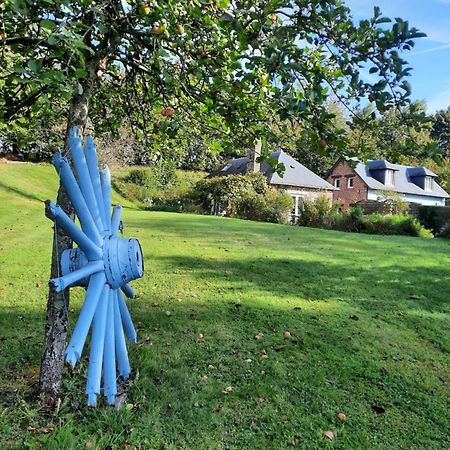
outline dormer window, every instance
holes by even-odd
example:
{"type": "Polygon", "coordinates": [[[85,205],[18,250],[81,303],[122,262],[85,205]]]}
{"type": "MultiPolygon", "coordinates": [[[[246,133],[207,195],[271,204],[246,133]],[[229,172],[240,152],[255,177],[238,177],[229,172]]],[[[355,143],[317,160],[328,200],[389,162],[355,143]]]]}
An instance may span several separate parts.
{"type": "Polygon", "coordinates": [[[390,186],[394,186],[395,184],[395,174],[394,170],[386,169],[385,174],[385,185],[390,186]]]}
{"type": "Polygon", "coordinates": [[[427,191],[432,191],[433,189],[433,177],[429,176],[426,176],[425,179],[424,185],[424,189],[427,191]]]}

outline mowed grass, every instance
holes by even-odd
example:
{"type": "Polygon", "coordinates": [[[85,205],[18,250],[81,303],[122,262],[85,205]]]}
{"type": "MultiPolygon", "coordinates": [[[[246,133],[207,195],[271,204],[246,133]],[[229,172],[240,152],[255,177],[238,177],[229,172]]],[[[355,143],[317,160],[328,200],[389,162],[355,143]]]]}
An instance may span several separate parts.
{"type": "MultiPolygon", "coordinates": [[[[128,303],[138,330],[139,345],[129,348],[134,380],[127,389],[127,406],[119,412],[102,405],[96,409],[87,409],[83,393],[86,361],[72,373],[65,371],[64,398],[58,411],[48,412],[31,395],[37,383],[42,349],[52,233],[51,224],[44,216],[42,200],[55,198],[58,178],[50,166],[0,163],[0,448],[99,449],[280,449],[291,448],[318,449],[450,449],[450,241],[414,238],[369,236],[212,217],[140,211],[127,201],[124,213],[125,235],[140,238],[145,258],[145,277],[133,283],[140,297],[128,303]],[[336,435],[333,441],[322,435],[328,429],[336,435]],[[348,416],[344,423],[336,417],[340,411],[348,416]]],[[[82,288],[72,289],[71,324],[73,328],[83,297],[82,288]]]]}

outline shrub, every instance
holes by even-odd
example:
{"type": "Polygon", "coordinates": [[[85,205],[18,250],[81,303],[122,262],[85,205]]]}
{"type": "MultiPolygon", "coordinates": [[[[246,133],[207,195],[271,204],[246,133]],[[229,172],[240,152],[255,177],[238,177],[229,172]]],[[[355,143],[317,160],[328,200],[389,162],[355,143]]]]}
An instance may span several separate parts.
{"type": "Polygon", "coordinates": [[[125,182],[137,185],[138,186],[144,187],[148,187],[150,184],[150,177],[148,171],[144,169],[134,169],[130,171],[130,172],[124,179],[125,182]]]}
{"type": "Polygon", "coordinates": [[[156,180],[159,185],[159,187],[163,189],[177,181],[176,170],[176,163],[173,161],[160,158],[156,164],[153,168],[154,175],[156,180]]]}
{"type": "Polygon", "coordinates": [[[121,178],[113,177],[113,183],[114,187],[121,195],[130,200],[140,202],[147,209],[158,210],[175,211],[198,210],[192,198],[192,194],[195,183],[204,176],[204,172],[191,172],[179,170],[175,172],[175,179],[163,186],[160,185],[161,177],[159,181],[153,166],[140,169],[133,169],[126,175],[121,178]]]}
{"type": "Polygon", "coordinates": [[[337,213],[338,205],[331,203],[328,198],[324,196],[320,196],[314,201],[310,201],[306,199],[303,200],[301,213],[297,224],[301,226],[320,227],[325,227],[325,224],[329,222],[334,222],[334,215],[337,213]]]}
{"type": "Polygon", "coordinates": [[[232,175],[224,177],[216,177],[202,180],[196,184],[194,195],[197,204],[201,206],[205,212],[211,212],[228,216],[253,220],[286,223],[292,206],[292,199],[286,194],[269,187],[263,173],[252,173],[244,175],[232,175]]]}
{"type": "Polygon", "coordinates": [[[424,227],[432,230],[435,235],[441,237],[442,232],[450,227],[450,206],[441,207],[437,206],[420,206],[418,213],[418,218],[420,222],[424,227]]]}
{"type": "Polygon", "coordinates": [[[262,216],[262,220],[267,222],[278,223],[288,223],[290,213],[292,209],[292,198],[285,193],[272,188],[266,194],[265,198],[266,204],[263,210],[262,216]]]}
{"type": "Polygon", "coordinates": [[[313,202],[304,201],[302,214],[299,221],[300,225],[324,228],[350,232],[360,232],[372,234],[400,235],[404,235],[426,237],[433,237],[432,233],[421,225],[413,216],[406,214],[394,214],[386,215],[377,213],[364,215],[362,209],[358,207],[354,207],[345,212],[337,212],[337,205],[330,205],[324,197],[313,202]]]}
{"type": "Polygon", "coordinates": [[[328,221],[325,221],[325,228],[329,229],[333,229],[341,231],[354,232],[361,232],[361,223],[363,215],[363,210],[359,207],[352,207],[347,212],[343,213],[338,212],[333,214],[328,221]]]}
{"type": "Polygon", "coordinates": [[[424,228],[413,216],[404,214],[402,215],[387,215],[373,214],[362,217],[362,231],[367,233],[374,234],[399,235],[405,235],[421,237],[433,237],[432,233],[424,228]]]}
{"type": "Polygon", "coordinates": [[[424,228],[413,216],[405,214],[393,215],[371,214],[372,215],[361,216],[360,231],[366,233],[373,234],[396,235],[406,235],[420,237],[433,237],[432,233],[424,228]]]}
{"type": "Polygon", "coordinates": [[[266,206],[266,200],[263,194],[260,194],[255,191],[245,191],[241,197],[236,198],[236,201],[234,209],[234,215],[240,218],[252,220],[261,221],[263,212],[266,206]]]}
{"type": "Polygon", "coordinates": [[[409,203],[399,198],[387,198],[382,204],[382,214],[387,215],[403,215],[408,213],[410,208],[409,203]]]}
{"type": "Polygon", "coordinates": [[[444,224],[437,234],[437,237],[444,238],[450,238],[450,222],[449,222],[445,224],[444,224]]]}

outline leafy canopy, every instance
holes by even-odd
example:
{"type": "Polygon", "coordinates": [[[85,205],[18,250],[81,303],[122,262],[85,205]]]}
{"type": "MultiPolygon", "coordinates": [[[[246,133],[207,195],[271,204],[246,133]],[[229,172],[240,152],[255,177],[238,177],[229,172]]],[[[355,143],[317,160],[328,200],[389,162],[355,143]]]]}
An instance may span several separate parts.
{"type": "Polygon", "coordinates": [[[194,137],[216,136],[210,146],[220,151],[224,141],[249,140],[257,135],[264,135],[268,120],[279,118],[292,121],[301,121],[305,129],[323,139],[333,133],[332,115],[325,106],[330,93],[350,110],[362,99],[373,102],[380,111],[407,103],[411,88],[405,79],[411,70],[398,52],[414,47],[414,39],[425,35],[398,18],[393,22],[376,7],[372,18],[354,24],[350,11],[341,0],[269,0],[245,1],[211,0],[126,1],[12,0],[3,5],[4,27],[1,35],[3,52],[0,88],[0,109],[3,124],[15,121],[28,125],[35,115],[57,110],[68,116],[69,124],[83,125],[89,112],[98,131],[117,130],[126,119],[140,139],[156,142],[154,135],[159,132],[160,140],[173,138],[181,132],[185,143],[194,137]],[[81,113],[73,106],[81,103],[85,109],[81,113]],[[368,71],[371,75],[365,79],[361,74],[368,71]]]}

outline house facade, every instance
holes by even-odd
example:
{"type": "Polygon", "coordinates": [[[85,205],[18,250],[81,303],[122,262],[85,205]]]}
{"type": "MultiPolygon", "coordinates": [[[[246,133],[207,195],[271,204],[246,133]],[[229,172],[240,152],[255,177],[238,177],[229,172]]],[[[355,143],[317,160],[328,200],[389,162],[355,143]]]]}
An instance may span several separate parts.
{"type": "Polygon", "coordinates": [[[343,210],[347,210],[353,204],[359,201],[370,200],[382,200],[390,193],[396,193],[402,200],[412,203],[433,206],[445,206],[446,199],[450,197],[448,193],[438,185],[434,178],[438,176],[425,167],[415,167],[393,164],[385,160],[372,160],[365,164],[355,161],[349,161],[342,157],[334,165],[327,176],[327,181],[337,189],[333,193],[333,201],[341,203],[343,210]]]}
{"type": "Polygon", "coordinates": [[[223,167],[216,171],[212,172],[210,176],[225,176],[237,174],[242,174],[254,172],[261,172],[265,175],[270,186],[283,190],[292,197],[293,205],[291,216],[291,220],[295,222],[301,213],[302,206],[302,202],[305,198],[310,201],[315,201],[318,197],[325,196],[331,203],[333,199],[333,193],[336,189],[332,185],[304,166],[282,150],[271,153],[271,157],[279,163],[284,165],[285,169],[284,173],[281,175],[275,172],[266,160],[260,164],[257,160],[260,155],[260,147],[257,145],[249,157],[236,158],[229,161],[223,167]]]}

